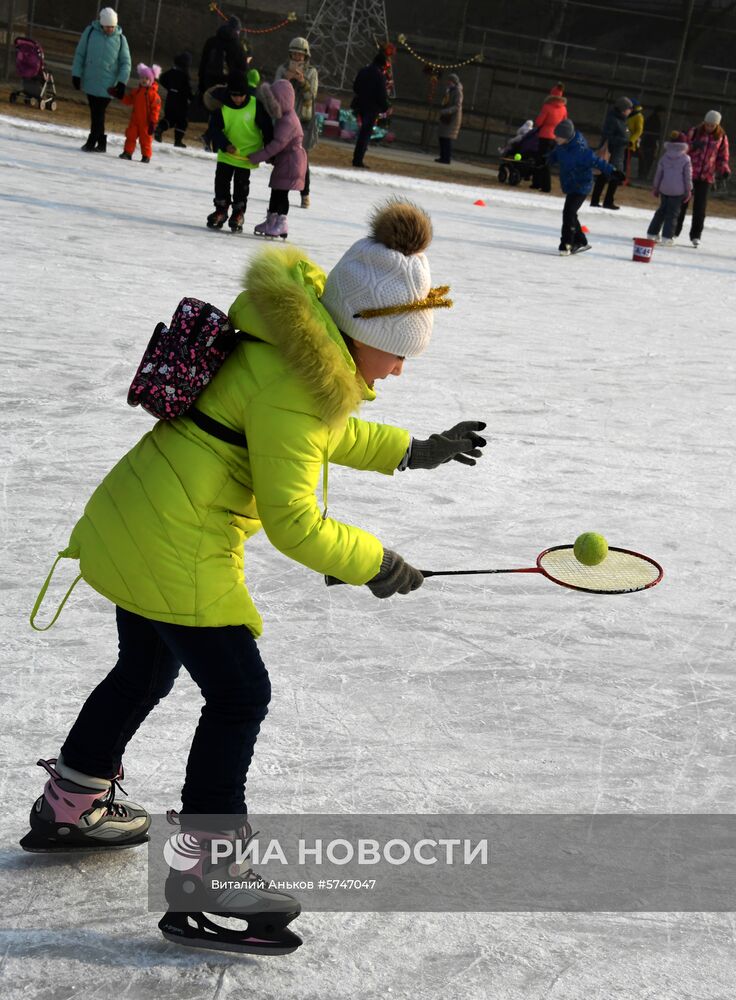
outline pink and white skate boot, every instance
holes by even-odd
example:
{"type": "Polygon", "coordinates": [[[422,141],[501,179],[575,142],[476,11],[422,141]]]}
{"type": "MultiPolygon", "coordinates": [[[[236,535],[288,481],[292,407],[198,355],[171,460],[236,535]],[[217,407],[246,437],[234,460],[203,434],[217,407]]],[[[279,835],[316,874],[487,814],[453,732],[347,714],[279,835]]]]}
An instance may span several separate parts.
{"type": "Polygon", "coordinates": [[[151,819],[145,809],[133,803],[122,804],[115,801],[116,788],[124,792],[119,783],[123,776],[122,767],[116,779],[98,778],[84,774],[67,766],[61,758],[37,761],[50,775],[43,794],[36,801],[30,815],[31,830],[19,843],[25,851],[41,853],[61,851],[93,851],[126,848],[146,842],[151,819]]]}
{"type": "Polygon", "coordinates": [[[287,239],[288,235],[288,229],[287,216],[273,213],[270,221],[267,225],[265,232],[266,237],[277,238],[287,239]]]}
{"type": "Polygon", "coordinates": [[[268,227],[270,226],[276,213],[271,212],[269,211],[265,220],[254,227],[254,235],[266,236],[268,227]]]}

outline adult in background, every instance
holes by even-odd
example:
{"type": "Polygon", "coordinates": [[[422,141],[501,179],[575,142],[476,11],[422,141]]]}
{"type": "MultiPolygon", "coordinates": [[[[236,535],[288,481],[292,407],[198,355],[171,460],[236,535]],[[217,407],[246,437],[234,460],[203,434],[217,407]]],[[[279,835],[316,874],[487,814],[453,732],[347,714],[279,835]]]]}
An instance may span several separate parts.
{"type": "Polygon", "coordinates": [[[389,109],[389,103],[386,79],[384,71],[388,58],[384,52],[379,50],[370,64],[360,69],[353,83],[354,98],[351,106],[353,110],[362,119],[353,154],[352,166],[361,168],[365,167],[363,160],[377,116],[389,109]]]}
{"type": "Polygon", "coordinates": [[[627,160],[625,173],[629,179],[633,175],[632,161],[634,157],[639,158],[639,153],[645,122],[642,105],[637,98],[632,97],[632,110],[627,122],[627,126],[629,130],[629,141],[627,153],[627,160]]]}
{"type": "Polygon", "coordinates": [[[438,136],[440,155],[434,162],[450,164],[452,157],[452,144],[457,139],[462,122],[463,87],[457,74],[451,73],[448,77],[448,85],[442,100],[442,109],[439,115],[438,136]]]}
{"type": "MultiPolygon", "coordinates": [[[[699,246],[703,231],[709,190],[716,178],[725,178],[730,176],[728,137],[721,125],[721,113],[716,110],[709,110],[702,123],[689,129],[686,135],[692,167],[693,206],[689,236],[693,246],[699,246]]],[[[681,207],[674,236],[680,236],[687,210],[687,203],[681,207]]]]}
{"type": "Polygon", "coordinates": [[[664,109],[660,106],[655,106],[644,122],[644,128],[639,145],[639,179],[649,179],[658,151],[662,124],[661,116],[664,109]]]}
{"type": "Polygon", "coordinates": [[[249,60],[246,50],[240,40],[242,26],[239,18],[232,16],[216,30],[215,35],[206,40],[202,52],[199,69],[198,85],[201,96],[214,86],[225,85],[230,73],[247,73],[249,60]]]}
{"type": "Polygon", "coordinates": [[[295,103],[294,110],[302,126],[303,134],[302,146],[307,154],[307,166],[303,189],[301,193],[301,208],[308,208],[310,203],[310,174],[308,162],[309,151],[316,146],[318,138],[317,124],[314,111],[318,88],[318,73],[316,68],[311,65],[311,54],[308,40],[302,37],[297,37],[292,39],[289,45],[289,62],[279,65],[275,75],[275,81],[286,79],[291,83],[295,93],[295,103]]]}
{"type": "Polygon", "coordinates": [[[531,187],[546,192],[551,192],[551,177],[547,157],[548,153],[555,147],[555,135],[554,131],[557,125],[568,116],[568,111],[562,83],[558,82],[550,90],[534,122],[534,126],[537,130],[538,143],[536,161],[531,187]]]}
{"type": "MultiPolygon", "coordinates": [[[[633,102],[627,97],[622,96],[617,99],[609,109],[603,124],[601,134],[601,144],[596,153],[602,159],[607,160],[618,173],[625,173],[625,160],[629,142],[629,132],[627,120],[633,108],[633,102]]],[[[618,210],[619,206],[614,203],[614,195],[621,181],[610,179],[602,173],[597,176],[594,184],[590,203],[592,207],[601,207],[612,210],[618,210]],[[603,192],[607,187],[602,205],[600,200],[603,192]]]]}
{"type": "Polygon", "coordinates": [[[125,85],[130,75],[132,66],[128,43],[118,24],[117,12],[109,6],[99,11],[98,19],[91,22],[82,34],[76,49],[72,66],[72,82],[74,87],[86,94],[90,111],[90,132],[87,140],[81,149],[86,152],[106,152],[105,113],[111,99],[111,93],[120,100],[125,94],[125,85]]]}

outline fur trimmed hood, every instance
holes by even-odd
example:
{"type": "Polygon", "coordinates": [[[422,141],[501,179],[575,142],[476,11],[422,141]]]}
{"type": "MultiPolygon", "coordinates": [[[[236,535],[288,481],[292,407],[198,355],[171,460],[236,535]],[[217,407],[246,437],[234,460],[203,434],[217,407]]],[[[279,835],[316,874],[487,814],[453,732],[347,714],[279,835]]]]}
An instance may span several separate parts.
{"type": "Polygon", "coordinates": [[[326,274],[296,247],[264,251],[249,264],[244,275],[243,291],[230,308],[229,317],[236,327],[278,348],[291,368],[301,376],[315,400],[319,416],[332,427],[344,422],[359,406],[363,399],[375,397],[357,373],[355,364],[336,325],[320,301],[326,281],[326,274]]]}
{"type": "Polygon", "coordinates": [[[272,118],[278,120],[285,114],[295,109],[295,92],[288,80],[279,80],[271,85],[265,82],[260,85],[257,95],[272,118]]]}

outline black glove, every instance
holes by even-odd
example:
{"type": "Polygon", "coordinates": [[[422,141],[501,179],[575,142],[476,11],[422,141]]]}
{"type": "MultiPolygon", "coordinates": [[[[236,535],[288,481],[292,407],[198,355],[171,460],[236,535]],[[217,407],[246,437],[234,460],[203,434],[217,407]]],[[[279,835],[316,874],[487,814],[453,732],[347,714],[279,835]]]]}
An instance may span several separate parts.
{"type": "Polygon", "coordinates": [[[124,83],[119,82],[116,84],[108,88],[107,91],[111,96],[121,100],[125,96],[126,88],[124,83]]]}
{"type": "Polygon", "coordinates": [[[385,549],[379,573],[366,583],[374,596],[382,599],[387,598],[397,593],[406,595],[422,586],[424,578],[421,572],[409,564],[397,553],[389,549],[385,549]]]}
{"type": "Polygon", "coordinates": [[[614,169],[611,175],[611,178],[619,183],[623,183],[626,179],[626,175],[622,170],[614,169]]]}
{"type": "Polygon", "coordinates": [[[481,450],[488,442],[474,432],[485,429],[486,423],[478,421],[465,421],[440,434],[433,434],[427,441],[413,440],[408,468],[413,469],[433,469],[451,460],[455,460],[464,464],[473,466],[482,454],[481,450]]]}
{"type": "Polygon", "coordinates": [[[72,82],[74,89],[79,91],[81,88],[81,81],[80,77],[76,76],[72,76],[72,82]]]}

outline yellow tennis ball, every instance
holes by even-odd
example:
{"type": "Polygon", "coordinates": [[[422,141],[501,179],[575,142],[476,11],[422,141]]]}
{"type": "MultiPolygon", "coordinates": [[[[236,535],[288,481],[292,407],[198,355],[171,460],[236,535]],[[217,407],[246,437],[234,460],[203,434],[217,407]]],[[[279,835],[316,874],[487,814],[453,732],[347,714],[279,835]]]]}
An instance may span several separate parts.
{"type": "Polygon", "coordinates": [[[521,154],[517,152],[514,156],[514,160],[516,161],[520,161],[522,158],[521,154]]]}
{"type": "Polygon", "coordinates": [[[608,553],[608,544],[606,540],[602,535],[592,532],[586,532],[578,536],[574,544],[574,554],[577,560],[584,565],[589,566],[594,566],[600,564],[606,557],[608,553]]]}

